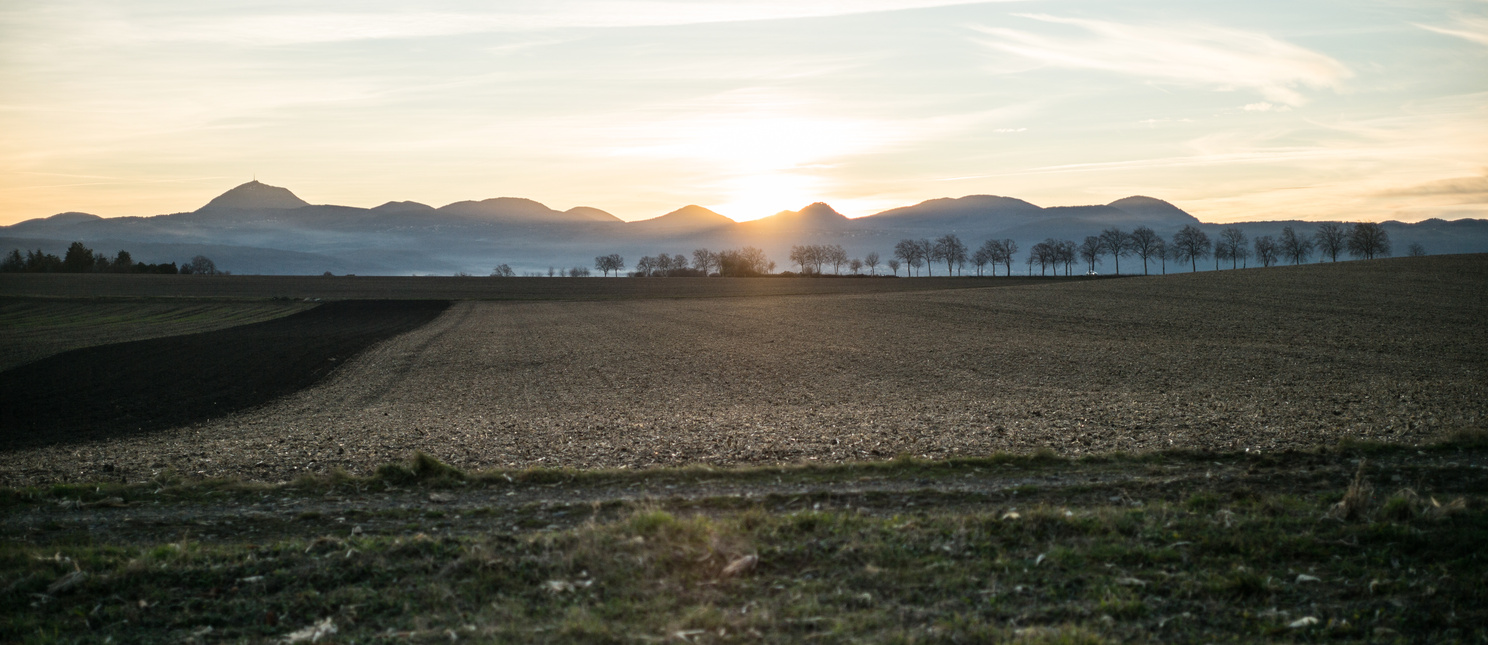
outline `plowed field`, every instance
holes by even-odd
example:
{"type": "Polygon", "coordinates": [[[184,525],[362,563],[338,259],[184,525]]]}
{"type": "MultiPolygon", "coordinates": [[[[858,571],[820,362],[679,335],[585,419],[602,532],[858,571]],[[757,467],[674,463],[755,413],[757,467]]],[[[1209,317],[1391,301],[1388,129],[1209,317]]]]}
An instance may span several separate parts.
{"type": "Polygon", "coordinates": [[[600,302],[461,302],[427,325],[370,348],[320,383],[261,406],[160,431],[90,443],[10,451],[0,474],[3,483],[118,477],[141,480],[169,467],[191,476],[233,475],[274,481],[339,467],[360,473],[419,449],[463,468],[530,466],[623,467],[692,463],[729,464],[876,459],[903,453],[932,457],[1052,448],[1062,454],[1171,448],[1269,451],[1330,444],[1344,437],[1414,442],[1449,430],[1482,428],[1488,407],[1488,256],[1452,256],[980,289],[708,299],[628,299],[600,302]]]}
{"type": "Polygon", "coordinates": [[[347,301],[331,303],[283,318],[214,331],[76,349],[0,373],[0,448],[66,444],[122,437],[183,425],[237,411],[307,387],[332,371],[338,360],[345,360],[371,344],[416,327],[438,316],[449,304],[443,301],[347,301]]]}

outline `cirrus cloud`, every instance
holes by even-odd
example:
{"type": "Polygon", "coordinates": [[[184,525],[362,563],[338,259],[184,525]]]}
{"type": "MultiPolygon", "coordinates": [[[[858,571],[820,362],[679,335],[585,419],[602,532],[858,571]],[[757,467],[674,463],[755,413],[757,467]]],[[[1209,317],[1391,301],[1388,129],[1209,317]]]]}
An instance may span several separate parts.
{"type": "Polygon", "coordinates": [[[1298,87],[1340,88],[1342,80],[1353,75],[1345,65],[1329,56],[1259,33],[1206,25],[1180,24],[1129,24],[1100,20],[1059,17],[1041,14],[1015,14],[1042,23],[1075,27],[1080,33],[1047,34],[1007,28],[973,27],[989,37],[980,41],[990,49],[1030,59],[1048,66],[1105,71],[1221,90],[1249,89],[1259,91],[1268,101],[1293,106],[1306,102],[1298,87]]]}

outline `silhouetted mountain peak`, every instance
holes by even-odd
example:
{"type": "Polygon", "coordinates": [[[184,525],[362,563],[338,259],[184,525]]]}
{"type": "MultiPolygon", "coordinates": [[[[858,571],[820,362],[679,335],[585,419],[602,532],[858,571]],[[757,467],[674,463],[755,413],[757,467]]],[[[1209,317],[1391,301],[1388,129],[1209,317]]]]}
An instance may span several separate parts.
{"type": "Polygon", "coordinates": [[[800,218],[808,220],[846,220],[847,218],[836,211],[829,205],[823,202],[815,202],[801,209],[796,213],[800,218]]]}
{"type": "Polygon", "coordinates": [[[435,210],[433,207],[422,203],[411,201],[390,201],[371,209],[378,212],[397,213],[427,212],[435,210]]]}
{"type": "Polygon", "coordinates": [[[438,211],[476,219],[499,221],[544,222],[549,223],[564,222],[621,221],[612,215],[599,209],[587,207],[577,207],[565,212],[555,210],[539,202],[524,198],[501,197],[475,201],[466,201],[456,202],[439,208],[438,211]]]}
{"type": "Polygon", "coordinates": [[[215,198],[198,210],[221,209],[291,209],[309,206],[309,203],[301,199],[285,188],[272,186],[254,180],[229,190],[215,198]]]}
{"type": "Polygon", "coordinates": [[[688,229],[699,229],[710,228],[735,224],[733,220],[704,207],[696,205],[688,205],[657,217],[638,221],[633,223],[665,228],[688,229]]]}
{"type": "Polygon", "coordinates": [[[45,218],[47,222],[59,224],[67,224],[103,220],[101,216],[80,212],[64,212],[45,218]]]}
{"type": "Polygon", "coordinates": [[[1198,223],[1197,218],[1170,203],[1160,199],[1144,196],[1131,196],[1111,202],[1108,206],[1120,209],[1132,214],[1167,221],[1190,223],[1198,223]]]}
{"type": "Polygon", "coordinates": [[[914,226],[918,224],[937,226],[961,227],[987,223],[995,218],[1010,219],[1018,223],[1043,211],[1040,207],[1020,199],[991,195],[971,195],[958,198],[940,198],[928,200],[915,205],[892,209],[864,218],[865,223],[914,226]]]}
{"type": "Polygon", "coordinates": [[[571,219],[583,221],[610,222],[617,222],[622,220],[610,213],[601,209],[587,206],[577,206],[563,212],[571,219]]]}
{"type": "Polygon", "coordinates": [[[793,229],[819,227],[829,227],[834,228],[852,221],[839,213],[825,202],[815,202],[796,211],[785,210],[770,216],[745,223],[758,227],[782,227],[788,229],[793,229]]]}

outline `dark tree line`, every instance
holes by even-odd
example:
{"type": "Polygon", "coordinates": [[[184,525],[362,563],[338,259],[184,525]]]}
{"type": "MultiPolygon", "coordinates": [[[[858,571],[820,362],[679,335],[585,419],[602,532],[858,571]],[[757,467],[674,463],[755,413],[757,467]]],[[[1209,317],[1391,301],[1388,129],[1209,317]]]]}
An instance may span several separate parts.
{"type": "MultiPolygon", "coordinates": [[[[1369,222],[1354,224],[1324,222],[1311,236],[1298,232],[1291,226],[1284,227],[1279,239],[1266,234],[1249,241],[1242,229],[1233,226],[1224,228],[1214,240],[1197,227],[1190,225],[1184,227],[1169,240],[1165,240],[1148,227],[1140,227],[1129,234],[1114,227],[1094,236],[1088,236],[1078,248],[1079,255],[1094,274],[1096,265],[1106,256],[1111,256],[1118,274],[1120,258],[1134,254],[1143,261],[1143,273],[1148,275],[1151,261],[1160,261],[1163,274],[1168,260],[1190,264],[1190,271],[1196,271],[1198,261],[1213,257],[1216,271],[1227,261],[1234,269],[1246,266],[1252,257],[1266,267],[1286,261],[1296,264],[1306,263],[1315,251],[1323,258],[1336,262],[1340,253],[1346,252],[1356,258],[1369,259],[1388,256],[1392,250],[1388,235],[1381,224],[1369,222]]],[[[1033,265],[1052,266],[1059,262],[1058,241],[1046,240],[1031,251],[1028,262],[1031,271],[1033,265]]],[[[1425,251],[1416,244],[1411,251],[1424,255],[1425,251]]]]}
{"type": "MultiPolygon", "coordinates": [[[[646,256],[637,261],[634,270],[629,274],[633,277],[752,277],[772,274],[776,266],[761,249],[747,246],[742,248],[715,252],[705,248],[694,250],[691,261],[682,254],[670,255],[664,253],[653,256],[646,256]]],[[[625,268],[624,259],[616,254],[596,258],[596,268],[615,271],[617,275],[625,268]]]]}
{"type": "Polygon", "coordinates": [[[151,264],[134,262],[129,251],[121,250],[112,258],[88,248],[81,242],[73,242],[62,257],[45,253],[40,249],[23,252],[19,249],[13,249],[0,262],[0,272],[61,273],[130,273],[222,275],[210,258],[199,255],[179,265],[172,263],[151,264]]]}
{"type": "MultiPolygon", "coordinates": [[[[1266,268],[1284,261],[1302,265],[1314,255],[1336,262],[1341,252],[1363,259],[1388,256],[1392,250],[1388,235],[1380,224],[1368,222],[1353,224],[1324,222],[1311,236],[1286,226],[1279,237],[1263,235],[1250,240],[1239,226],[1224,227],[1214,239],[1198,227],[1188,224],[1167,240],[1149,227],[1141,226],[1128,233],[1115,226],[1085,238],[1082,243],[1049,238],[1032,246],[1026,259],[1029,275],[1037,264],[1040,275],[1071,275],[1078,261],[1092,274],[1108,256],[1119,276],[1121,258],[1134,257],[1142,262],[1144,275],[1150,274],[1154,262],[1165,275],[1168,261],[1187,264],[1195,272],[1199,261],[1214,258],[1216,271],[1228,262],[1232,269],[1247,266],[1252,257],[1266,268]]],[[[865,268],[874,276],[881,263],[896,277],[902,266],[908,276],[935,275],[935,267],[944,263],[947,275],[960,275],[969,261],[981,277],[988,266],[995,277],[999,264],[1010,277],[1019,246],[1011,239],[988,239],[973,252],[953,233],[934,239],[903,239],[895,244],[891,258],[881,262],[880,254],[872,251],[860,259],[850,257],[841,245],[794,245],[789,258],[801,275],[824,275],[829,265],[833,274],[841,275],[845,267],[858,276],[865,268]]],[[[648,256],[639,259],[630,275],[637,277],[727,276],[768,275],[776,266],[757,248],[747,247],[737,250],[714,252],[704,249],[695,250],[690,261],[684,254],[648,256]]],[[[595,258],[595,270],[618,275],[625,269],[625,258],[612,254],[595,258]]],[[[1425,255],[1425,250],[1418,244],[1411,245],[1411,255],[1425,255]]]]}

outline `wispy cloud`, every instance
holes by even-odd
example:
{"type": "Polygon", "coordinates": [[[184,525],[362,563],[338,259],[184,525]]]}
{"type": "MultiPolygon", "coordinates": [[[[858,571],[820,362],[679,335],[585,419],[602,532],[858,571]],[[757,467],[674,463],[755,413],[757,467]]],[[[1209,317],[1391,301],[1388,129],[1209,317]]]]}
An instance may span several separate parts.
{"type": "Polygon", "coordinates": [[[1432,181],[1405,188],[1383,191],[1378,195],[1389,197],[1443,196],[1460,198],[1460,203],[1488,203],[1488,170],[1484,174],[1474,177],[1457,177],[1432,181]]]}
{"type": "Polygon", "coordinates": [[[1053,35],[1009,28],[975,27],[990,38],[980,40],[987,47],[1056,67],[1099,70],[1221,90],[1249,89],[1258,91],[1270,101],[1288,105],[1299,105],[1306,101],[1298,87],[1337,88],[1352,72],[1342,63],[1326,55],[1259,33],[1206,25],[1184,24],[1128,24],[1100,20],[1059,17],[1041,14],[1017,14],[1024,18],[1077,28],[1080,33],[1053,35]]]}
{"type": "MultiPolygon", "coordinates": [[[[267,46],[370,40],[420,38],[482,33],[502,33],[564,29],[590,29],[667,26],[827,17],[969,4],[968,0],[755,0],[751,1],[667,0],[550,0],[543,2],[446,3],[438,10],[407,9],[405,2],[359,2],[354,9],[320,9],[329,3],[310,2],[299,8],[274,11],[255,6],[233,9],[209,3],[170,11],[130,11],[109,4],[93,21],[101,27],[90,35],[110,40],[195,42],[267,46]]],[[[73,5],[66,21],[76,26],[89,20],[89,12],[73,5]]],[[[48,13],[44,8],[33,12],[11,12],[19,15],[48,13]]]]}
{"type": "Polygon", "coordinates": [[[1417,27],[1430,31],[1463,39],[1483,45],[1488,46],[1488,18],[1465,16],[1457,16],[1451,26],[1447,27],[1417,23],[1413,23],[1417,27]]]}

